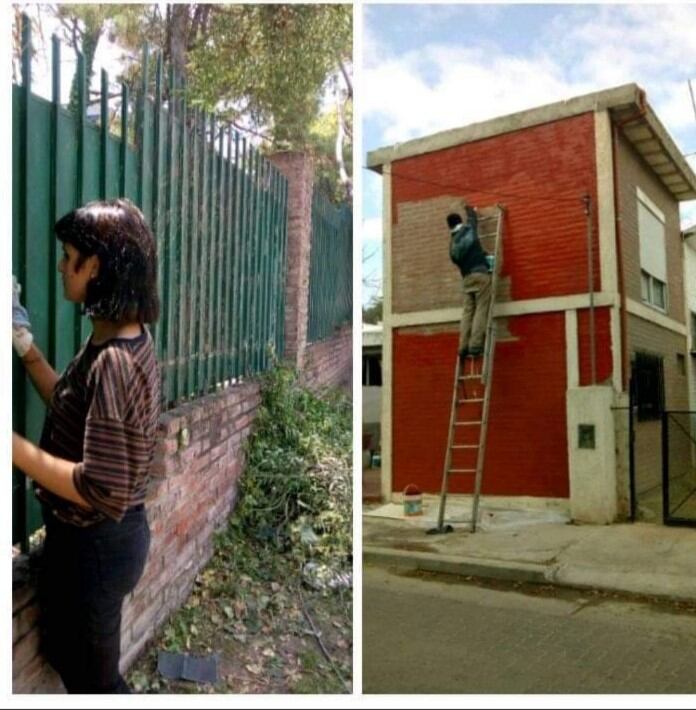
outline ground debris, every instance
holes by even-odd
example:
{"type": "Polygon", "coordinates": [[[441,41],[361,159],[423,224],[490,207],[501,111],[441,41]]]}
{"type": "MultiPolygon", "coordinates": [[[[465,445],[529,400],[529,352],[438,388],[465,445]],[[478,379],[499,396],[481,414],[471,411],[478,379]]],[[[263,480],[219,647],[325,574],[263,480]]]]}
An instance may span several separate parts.
{"type": "Polygon", "coordinates": [[[248,442],[246,456],[247,466],[240,483],[240,501],[225,530],[216,536],[213,557],[196,578],[192,593],[182,607],[163,626],[130,670],[128,680],[137,693],[351,693],[352,665],[352,535],[351,403],[333,393],[322,399],[299,387],[296,376],[280,367],[269,374],[262,388],[262,404],[255,433],[248,442]],[[156,671],[159,651],[172,654],[215,655],[219,658],[217,682],[196,682],[164,678],[156,671]],[[309,614],[311,635],[322,644],[306,636],[309,614]]]}

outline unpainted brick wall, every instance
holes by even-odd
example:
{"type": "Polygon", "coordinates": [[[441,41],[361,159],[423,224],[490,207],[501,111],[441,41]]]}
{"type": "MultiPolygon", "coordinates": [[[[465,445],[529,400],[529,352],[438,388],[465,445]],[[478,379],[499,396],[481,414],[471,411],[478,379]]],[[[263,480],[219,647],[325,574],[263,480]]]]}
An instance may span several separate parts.
{"type": "MultiPolygon", "coordinates": [[[[124,605],[122,627],[122,670],[129,666],[159,626],[187,598],[198,572],[211,557],[213,533],[224,524],[235,503],[238,479],[244,468],[243,445],[252,428],[259,403],[259,386],[255,380],[233,385],[170,411],[162,416],[152,473],[152,482],[146,506],[152,535],[150,553],[143,577],[124,605]],[[180,432],[188,430],[189,442],[184,446],[180,432]]],[[[286,284],[286,362],[300,371],[302,379],[308,386],[318,390],[326,386],[350,386],[352,378],[352,328],[347,324],[331,338],[311,345],[306,343],[309,263],[311,236],[311,199],[313,176],[310,161],[300,153],[283,153],[276,161],[289,180],[288,249],[288,276],[286,284]]],[[[36,564],[22,556],[13,562],[13,689],[14,693],[63,692],[62,682],[38,653],[38,610],[35,587],[36,564]]]]}
{"type": "MultiPolygon", "coordinates": [[[[677,354],[685,354],[687,345],[686,337],[632,315],[628,315],[629,349],[631,353],[638,351],[661,356],[663,361],[665,407],[669,410],[687,410],[689,406],[687,378],[685,372],[681,370],[677,358],[677,354]]],[[[635,422],[635,447],[636,487],[639,495],[661,485],[662,471],[662,451],[661,420],[635,422]]]]}
{"type": "Polygon", "coordinates": [[[351,325],[346,325],[336,331],[333,337],[309,344],[306,350],[306,358],[303,373],[303,380],[310,387],[314,389],[326,386],[342,387],[352,391],[352,329],[351,325]]]}
{"type": "MultiPolygon", "coordinates": [[[[235,502],[238,478],[244,466],[243,445],[250,431],[259,402],[259,388],[257,382],[233,386],[168,412],[161,419],[146,509],[151,530],[151,546],[145,570],[137,587],[124,604],[122,623],[122,667],[127,668],[159,626],[188,596],[197,573],[211,556],[213,532],[223,525],[235,502]],[[188,431],[189,445],[180,444],[180,432],[188,431]]],[[[38,612],[33,584],[35,569],[31,569],[28,581],[15,591],[13,615],[13,670],[14,692],[59,691],[62,684],[38,654],[38,612]]]]}
{"type": "Polygon", "coordinates": [[[627,297],[639,302],[641,301],[641,290],[637,187],[641,189],[657,206],[664,214],[666,220],[665,227],[665,236],[668,308],[667,315],[681,323],[685,322],[683,252],[680,227],[679,205],[626,140],[622,136],[619,141],[618,160],[618,173],[620,189],[619,204],[621,223],[621,234],[626,293],[627,297]]]}

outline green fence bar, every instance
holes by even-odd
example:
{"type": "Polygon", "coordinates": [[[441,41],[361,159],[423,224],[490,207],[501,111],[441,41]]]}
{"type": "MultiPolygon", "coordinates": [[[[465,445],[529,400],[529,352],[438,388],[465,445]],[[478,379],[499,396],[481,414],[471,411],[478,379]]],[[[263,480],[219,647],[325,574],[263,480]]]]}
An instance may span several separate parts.
{"type": "Polygon", "coordinates": [[[247,374],[248,346],[248,335],[247,331],[248,317],[248,300],[250,293],[248,278],[248,243],[250,200],[250,157],[249,148],[246,138],[242,138],[242,158],[241,179],[242,189],[241,210],[240,243],[240,258],[239,262],[240,284],[240,309],[239,320],[240,324],[239,343],[240,376],[244,378],[247,374]]]}
{"type": "MultiPolygon", "coordinates": [[[[151,222],[151,227],[157,244],[158,264],[158,276],[157,280],[161,287],[163,275],[163,244],[161,206],[162,162],[162,76],[163,69],[161,52],[157,58],[155,86],[154,118],[153,127],[153,176],[151,222]]],[[[164,309],[161,302],[160,315],[160,322],[153,326],[156,353],[159,360],[162,360],[161,321],[164,309]]],[[[162,371],[163,377],[166,371],[162,371]]]]}
{"type": "Polygon", "coordinates": [[[179,273],[180,278],[177,298],[178,316],[176,356],[176,400],[180,401],[186,395],[186,341],[190,320],[188,309],[189,275],[190,255],[188,241],[190,194],[189,186],[188,121],[188,109],[185,93],[181,101],[180,113],[181,119],[181,129],[179,149],[179,161],[181,168],[181,183],[179,223],[178,235],[179,273]]]}
{"type": "MultiPolygon", "coordinates": [[[[54,225],[60,216],[58,202],[58,181],[60,174],[58,162],[59,158],[59,120],[61,89],[60,57],[61,53],[60,41],[54,34],[51,39],[52,43],[52,103],[51,126],[50,195],[50,223],[54,225]]],[[[57,304],[61,296],[58,292],[57,268],[49,268],[49,292],[52,302],[51,316],[49,320],[49,344],[47,355],[49,362],[56,363],[56,346],[57,326],[59,319],[57,304]]],[[[57,265],[57,239],[49,239],[49,264],[57,265]]]]}
{"type": "Polygon", "coordinates": [[[231,313],[232,307],[233,258],[234,252],[233,235],[234,181],[234,164],[233,131],[232,126],[228,123],[226,132],[227,144],[226,177],[226,189],[225,198],[226,202],[225,251],[225,268],[224,325],[224,335],[225,351],[224,370],[227,380],[231,381],[233,374],[232,329],[231,313]]]}
{"type": "Polygon", "coordinates": [[[216,198],[216,260],[215,287],[216,287],[214,321],[215,344],[214,381],[219,384],[222,380],[222,356],[223,352],[222,335],[222,325],[224,321],[222,306],[222,298],[224,271],[223,266],[223,253],[225,210],[224,192],[225,186],[225,172],[223,168],[224,154],[224,123],[219,123],[218,141],[216,198]]]}
{"type": "Polygon", "coordinates": [[[149,130],[150,126],[148,106],[149,78],[149,48],[146,43],[143,48],[142,61],[142,77],[139,101],[138,118],[139,124],[137,132],[141,158],[139,168],[138,201],[147,220],[151,225],[151,194],[145,190],[149,183],[151,172],[151,164],[149,159],[151,148],[149,130]]]}
{"type": "Polygon", "coordinates": [[[122,82],[121,87],[121,97],[122,101],[121,112],[121,138],[119,160],[119,196],[126,196],[127,192],[128,147],[129,125],[129,102],[130,98],[128,85],[122,82]]]}
{"type": "Polygon", "coordinates": [[[234,172],[235,176],[234,195],[235,206],[234,213],[234,249],[233,272],[233,291],[231,315],[233,327],[232,329],[234,362],[233,373],[235,380],[241,376],[241,305],[240,301],[241,283],[241,207],[243,171],[243,142],[239,135],[235,132],[235,167],[234,172]]]}
{"type": "Polygon", "coordinates": [[[332,204],[330,200],[318,190],[314,189],[312,201],[312,229],[310,271],[310,284],[308,326],[308,341],[314,342],[331,336],[340,325],[351,320],[352,312],[352,214],[349,208],[332,204]]]}

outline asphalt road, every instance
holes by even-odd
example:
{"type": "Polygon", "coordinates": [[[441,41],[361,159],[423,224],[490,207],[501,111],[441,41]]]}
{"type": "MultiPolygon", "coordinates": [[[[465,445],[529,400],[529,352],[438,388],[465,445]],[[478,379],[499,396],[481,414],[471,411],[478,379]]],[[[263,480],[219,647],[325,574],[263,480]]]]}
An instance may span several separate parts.
{"type": "Polygon", "coordinates": [[[363,693],[696,693],[696,614],[665,604],[654,604],[566,590],[542,596],[476,586],[459,578],[410,576],[366,564],[363,573],[363,693]]]}

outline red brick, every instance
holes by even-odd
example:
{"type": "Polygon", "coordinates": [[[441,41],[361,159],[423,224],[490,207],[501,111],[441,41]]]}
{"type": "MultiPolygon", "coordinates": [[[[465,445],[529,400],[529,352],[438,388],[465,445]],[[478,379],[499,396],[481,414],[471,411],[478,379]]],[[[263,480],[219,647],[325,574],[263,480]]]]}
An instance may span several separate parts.
{"type": "MultiPolygon", "coordinates": [[[[514,339],[498,342],[483,483],[483,494],[568,497],[568,477],[565,399],[566,383],[564,314],[556,313],[511,318],[509,328],[514,339]],[[543,431],[544,444],[539,446],[539,431],[543,431]]],[[[457,332],[425,334],[397,331],[394,338],[393,449],[393,490],[399,492],[409,483],[415,483],[426,492],[437,493],[440,488],[447,439],[457,341],[457,332]]],[[[472,479],[452,476],[450,490],[455,493],[472,492],[472,479]]]]}

